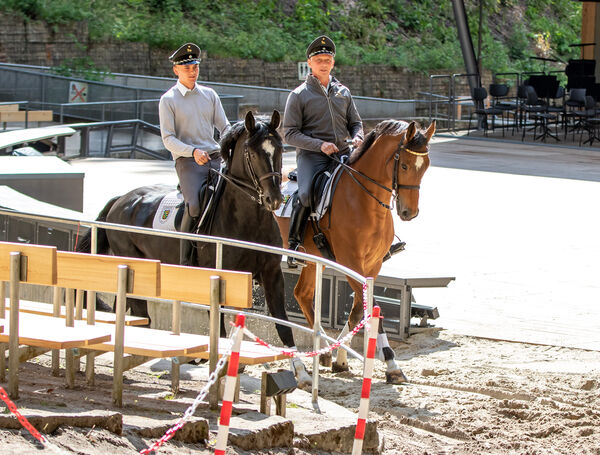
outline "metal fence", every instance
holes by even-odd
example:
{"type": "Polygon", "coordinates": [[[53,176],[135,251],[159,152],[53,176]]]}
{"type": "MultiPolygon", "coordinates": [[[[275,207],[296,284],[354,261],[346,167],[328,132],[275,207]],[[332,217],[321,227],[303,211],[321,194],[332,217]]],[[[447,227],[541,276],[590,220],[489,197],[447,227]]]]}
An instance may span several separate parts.
{"type": "MultiPolygon", "coordinates": [[[[49,73],[49,68],[7,64],[0,64],[0,101],[26,100],[30,102],[30,107],[55,110],[55,114],[60,115],[61,122],[66,116],[82,120],[97,121],[120,120],[136,118],[152,124],[158,124],[158,99],[173,83],[172,79],[166,88],[131,87],[114,83],[93,81],[61,76],[49,73]],[[87,84],[86,101],[78,103],[70,102],[72,83],[87,84]]],[[[228,119],[238,119],[240,95],[221,93],[220,97],[228,119]]]]}

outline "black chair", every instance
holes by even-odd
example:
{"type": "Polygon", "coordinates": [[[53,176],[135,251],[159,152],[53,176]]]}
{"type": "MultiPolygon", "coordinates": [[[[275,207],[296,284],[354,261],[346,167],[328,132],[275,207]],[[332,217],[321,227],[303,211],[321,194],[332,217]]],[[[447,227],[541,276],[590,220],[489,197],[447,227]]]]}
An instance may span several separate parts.
{"type": "MultiPolygon", "coordinates": [[[[493,102],[491,107],[503,110],[502,115],[506,114],[507,120],[512,113],[515,123],[517,120],[517,104],[515,101],[508,98],[509,88],[507,84],[490,84],[489,91],[490,95],[492,98],[493,102]]],[[[503,129],[503,137],[504,135],[504,119],[502,119],[503,129]]],[[[513,128],[513,135],[514,133],[514,126],[513,128]]]]}
{"type": "MultiPolygon", "coordinates": [[[[534,140],[540,139],[545,142],[546,137],[551,137],[558,141],[557,131],[553,134],[550,129],[549,125],[553,122],[557,125],[558,123],[558,115],[548,112],[548,107],[546,103],[538,98],[535,89],[531,86],[527,86],[527,99],[522,109],[525,114],[529,119],[534,121],[534,125],[529,130],[533,130],[534,140]],[[539,127],[541,133],[537,135],[536,134],[539,127]]],[[[522,142],[524,140],[527,128],[523,127],[522,142]]]]}
{"type": "MultiPolygon", "coordinates": [[[[578,125],[577,129],[580,133],[579,141],[579,145],[582,146],[582,139],[585,132],[588,132],[588,139],[584,143],[588,142],[593,143],[594,139],[598,139],[596,132],[597,116],[596,101],[592,96],[588,95],[585,98],[585,102],[584,109],[578,111],[574,111],[574,115],[575,125],[578,125]]],[[[575,127],[573,130],[573,141],[575,136],[575,127]]]]}
{"type": "Polygon", "coordinates": [[[573,140],[574,138],[575,132],[581,128],[581,124],[579,120],[579,116],[576,115],[576,112],[584,109],[586,102],[586,88],[572,88],[569,92],[569,98],[564,102],[565,110],[563,117],[564,133],[565,140],[570,128],[573,133],[573,140]]]}
{"type": "MultiPolygon", "coordinates": [[[[484,134],[487,138],[488,124],[488,116],[492,116],[492,130],[494,130],[495,116],[500,116],[502,120],[502,130],[504,136],[503,110],[498,108],[492,107],[488,108],[482,107],[484,108],[476,108],[470,113],[467,136],[470,133],[472,116],[475,114],[483,116],[483,122],[484,134]]],[[[475,105],[482,104],[484,105],[484,103],[488,95],[486,89],[482,87],[477,87],[473,89],[472,95],[472,99],[475,105]]]]}

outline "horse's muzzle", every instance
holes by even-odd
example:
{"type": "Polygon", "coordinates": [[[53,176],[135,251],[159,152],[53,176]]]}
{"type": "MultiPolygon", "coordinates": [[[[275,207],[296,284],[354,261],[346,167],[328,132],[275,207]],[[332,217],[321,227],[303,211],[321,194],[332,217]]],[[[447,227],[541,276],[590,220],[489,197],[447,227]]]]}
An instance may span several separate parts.
{"type": "Polygon", "coordinates": [[[266,209],[270,211],[274,211],[278,209],[280,206],[282,202],[283,198],[281,194],[280,194],[276,196],[272,196],[267,194],[263,196],[263,205],[266,209]]]}
{"type": "Polygon", "coordinates": [[[419,211],[418,208],[413,210],[414,209],[404,208],[399,208],[398,213],[398,214],[402,221],[409,221],[418,216],[419,211]]]}

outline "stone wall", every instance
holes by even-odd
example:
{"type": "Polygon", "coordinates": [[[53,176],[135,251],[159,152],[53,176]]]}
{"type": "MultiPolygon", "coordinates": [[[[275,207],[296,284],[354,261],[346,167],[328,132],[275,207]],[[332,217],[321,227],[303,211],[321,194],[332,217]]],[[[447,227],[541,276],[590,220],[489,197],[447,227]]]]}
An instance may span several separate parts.
{"type": "MultiPolygon", "coordinates": [[[[173,75],[170,63],[167,58],[172,50],[151,48],[147,44],[111,41],[90,44],[87,26],[84,22],[68,26],[52,27],[40,22],[25,21],[17,16],[0,13],[0,61],[12,63],[46,66],[57,66],[68,60],[82,57],[89,58],[97,68],[115,73],[128,73],[168,77],[173,75]]],[[[400,99],[424,98],[418,92],[429,92],[429,79],[427,75],[385,65],[363,65],[358,67],[350,66],[339,66],[334,69],[334,74],[356,95],[400,99]]],[[[291,89],[299,84],[297,62],[268,62],[228,58],[222,59],[204,55],[200,69],[199,80],[291,89]]],[[[447,94],[447,86],[445,81],[436,80],[435,93],[447,94]]],[[[457,70],[435,71],[436,74],[449,74],[461,72],[462,62],[457,62],[457,70]]],[[[468,93],[468,89],[464,83],[457,93],[468,93]]],[[[489,75],[483,78],[489,83],[489,75]]]]}

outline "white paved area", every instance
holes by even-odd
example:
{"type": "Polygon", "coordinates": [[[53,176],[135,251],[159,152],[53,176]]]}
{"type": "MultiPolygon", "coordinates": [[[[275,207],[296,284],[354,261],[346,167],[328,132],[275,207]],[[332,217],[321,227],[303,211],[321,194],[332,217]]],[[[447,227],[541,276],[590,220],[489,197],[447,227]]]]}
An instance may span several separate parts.
{"type": "MultiPolygon", "coordinates": [[[[425,176],[421,191],[420,216],[409,222],[396,221],[396,232],[407,244],[407,250],[384,265],[384,274],[399,276],[422,275],[457,276],[447,289],[420,289],[415,291],[417,302],[439,307],[441,317],[433,324],[464,334],[518,341],[600,350],[600,209],[600,152],[593,150],[534,146],[507,142],[486,142],[463,139],[437,138],[432,147],[432,166],[425,176]]],[[[86,171],[84,205],[85,215],[93,218],[110,197],[144,184],[162,182],[176,184],[176,178],[172,162],[86,159],[71,161],[75,169],[86,171]]],[[[288,154],[285,163],[293,162],[293,154],[288,154]]]]}

